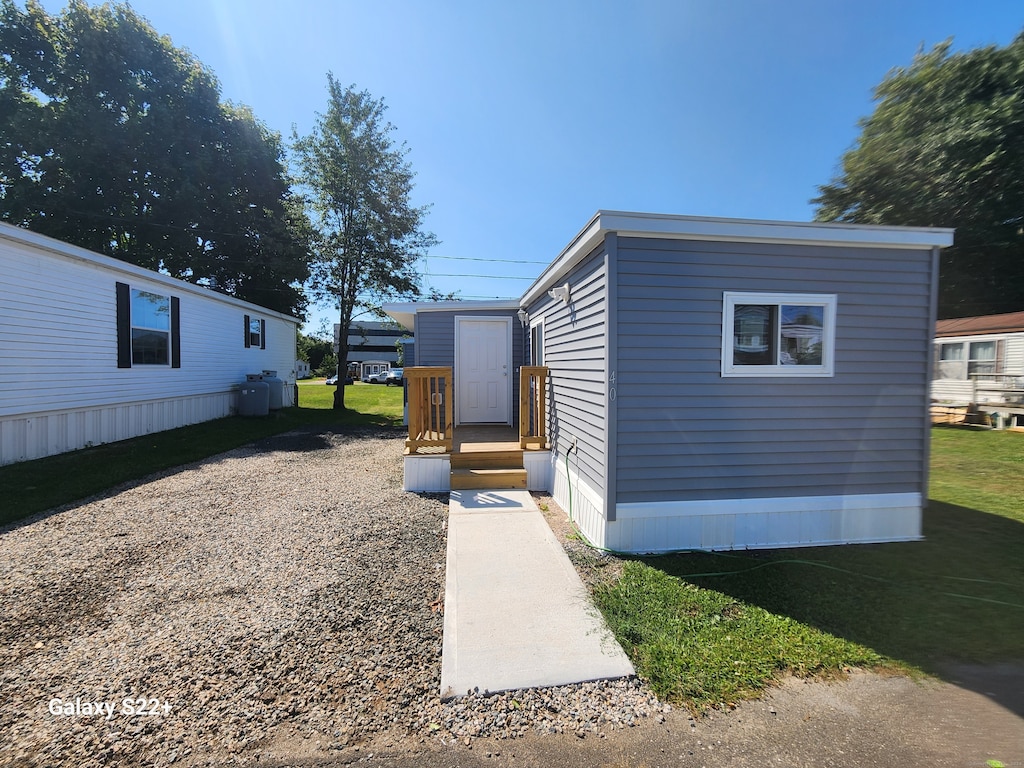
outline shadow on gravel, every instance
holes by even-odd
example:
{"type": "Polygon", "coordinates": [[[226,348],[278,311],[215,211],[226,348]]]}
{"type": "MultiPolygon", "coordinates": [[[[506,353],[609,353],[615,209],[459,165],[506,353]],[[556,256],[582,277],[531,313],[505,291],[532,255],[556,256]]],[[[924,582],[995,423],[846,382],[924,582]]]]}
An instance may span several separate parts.
{"type": "Polygon", "coordinates": [[[1024,523],[986,512],[932,501],[924,515],[924,540],[919,542],[722,553],[699,553],[644,559],[647,564],[670,575],[871,648],[879,654],[911,665],[937,677],[986,696],[1022,717],[1024,712],[1024,523]]]}
{"type": "MultiPolygon", "coordinates": [[[[389,426],[374,425],[318,425],[302,425],[291,431],[277,434],[195,461],[149,473],[139,478],[119,483],[97,493],[7,522],[0,522],[0,538],[6,533],[66,512],[70,512],[85,505],[111,498],[132,488],[188,470],[198,465],[217,463],[235,451],[248,451],[258,453],[285,451],[297,453],[311,453],[333,449],[338,443],[338,438],[360,439],[369,438],[399,438],[405,435],[405,430],[389,426]]],[[[60,455],[39,461],[72,461],[76,455],[82,456],[110,454],[113,462],[124,461],[119,452],[123,443],[110,443],[73,453],[60,455]]],[[[4,482],[0,482],[0,521],[19,514],[1,506],[10,502],[15,490],[6,488],[4,482]]],[[[9,475],[20,468],[18,464],[3,468],[9,475]]],[[[166,435],[148,436],[151,441],[167,436],[166,435]]],[[[52,482],[61,483],[62,477],[55,477],[52,482]]],[[[1,480],[7,475],[0,475],[1,480]]]]}
{"type": "Polygon", "coordinates": [[[356,439],[385,438],[397,438],[405,435],[405,430],[385,427],[369,427],[361,426],[355,427],[316,425],[261,439],[250,445],[254,450],[261,453],[274,452],[291,452],[302,453],[329,450],[337,446],[339,438],[356,439]]]}

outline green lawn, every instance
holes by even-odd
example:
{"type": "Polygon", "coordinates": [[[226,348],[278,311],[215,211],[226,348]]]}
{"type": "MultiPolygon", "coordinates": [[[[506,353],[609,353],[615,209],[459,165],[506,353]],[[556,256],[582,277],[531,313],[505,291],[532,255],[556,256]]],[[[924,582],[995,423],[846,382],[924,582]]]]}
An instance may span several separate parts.
{"type": "Polygon", "coordinates": [[[202,459],[262,438],[299,428],[318,427],[341,429],[367,425],[400,426],[402,419],[402,388],[357,384],[346,387],[346,411],[333,411],[334,386],[326,386],[320,379],[299,382],[299,405],[256,418],[231,417],[0,468],[0,524],[13,521],[42,510],[69,503],[152,473],[202,459]]]}
{"type": "Polygon", "coordinates": [[[799,674],[839,671],[846,666],[874,666],[942,674],[950,662],[1024,661],[1024,461],[1024,434],[937,428],[933,433],[931,501],[924,517],[924,542],[715,554],[693,554],[626,560],[620,577],[601,581],[595,590],[598,604],[639,671],[663,698],[698,709],[757,695],[779,673],[790,670],[799,674]]]}

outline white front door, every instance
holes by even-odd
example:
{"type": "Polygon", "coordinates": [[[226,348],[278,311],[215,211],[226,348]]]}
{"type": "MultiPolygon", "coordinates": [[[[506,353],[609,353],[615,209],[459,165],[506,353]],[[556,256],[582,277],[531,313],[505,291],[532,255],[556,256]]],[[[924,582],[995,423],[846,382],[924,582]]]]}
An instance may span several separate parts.
{"type": "Polygon", "coordinates": [[[510,424],[511,407],[511,318],[490,318],[456,317],[456,358],[455,395],[458,424],[476,424],[489,423],[510,424]]]}

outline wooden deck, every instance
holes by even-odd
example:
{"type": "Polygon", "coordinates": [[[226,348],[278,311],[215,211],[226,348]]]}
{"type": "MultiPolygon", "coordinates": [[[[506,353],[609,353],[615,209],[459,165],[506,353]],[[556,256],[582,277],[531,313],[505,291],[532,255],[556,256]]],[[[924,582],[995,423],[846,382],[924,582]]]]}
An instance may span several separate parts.
{"type": "Polygon", "coordinates": [[[497,451],[516,451],[520,450],[518,431],[514,427],[503,425],[472,425],[468,426],[457,426],[454,431],[453,438],[453,453],[467,453],[497,451]]]}
{"type": "Polygon", "coordinates": [[[543,366],[522,366],[519,370],[520,389],[518,425],[454,425],[453,367],[413,367],[405,369],[408,397],[408,437],[405,442],[406,472],[415,465],[415,472],[431,479],[414,481],[427,487],[441,486],[442,473],[448,468],[448,484],[451,490],[474,489],[527,488],[529,481],[525,456],[529,451],[532,470],[539,477],[547,477],[546,470],[535,461],[547,450],[547,368],[543,366]],[[438,458],[447,461],[438,468],[419,467],[417,457],[422,457],[433,464],[438,458]]]}

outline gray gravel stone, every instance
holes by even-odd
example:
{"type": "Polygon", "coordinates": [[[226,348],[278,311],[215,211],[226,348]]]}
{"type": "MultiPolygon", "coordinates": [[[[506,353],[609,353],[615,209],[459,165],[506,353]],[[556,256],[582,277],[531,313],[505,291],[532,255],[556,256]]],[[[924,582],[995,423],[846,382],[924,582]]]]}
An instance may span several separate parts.
{"type": "Polygon", "coordinates": [[[407,748],[424,741],[466,745],[481,737],[514,738],[530,733],[573,733],[584,739],[631,725],[663,708],[647,688],[634,679],[490,695],[476,694],[442,705],[438,695],[443,618],[441,610],[445,570],[446,496],[402,492],[402,440],[385,431],[348,434],[294,434],[271,438],[0,530],[0,734],[0,766],[253,764],[270,757],[296,759],[384,748],[407,748]],[[81,702],[103,702],[115,707],[111,716],[81,713],[81,702]],[[79,710],[71,714],[50,712],[52,700],[79,710]]]}

